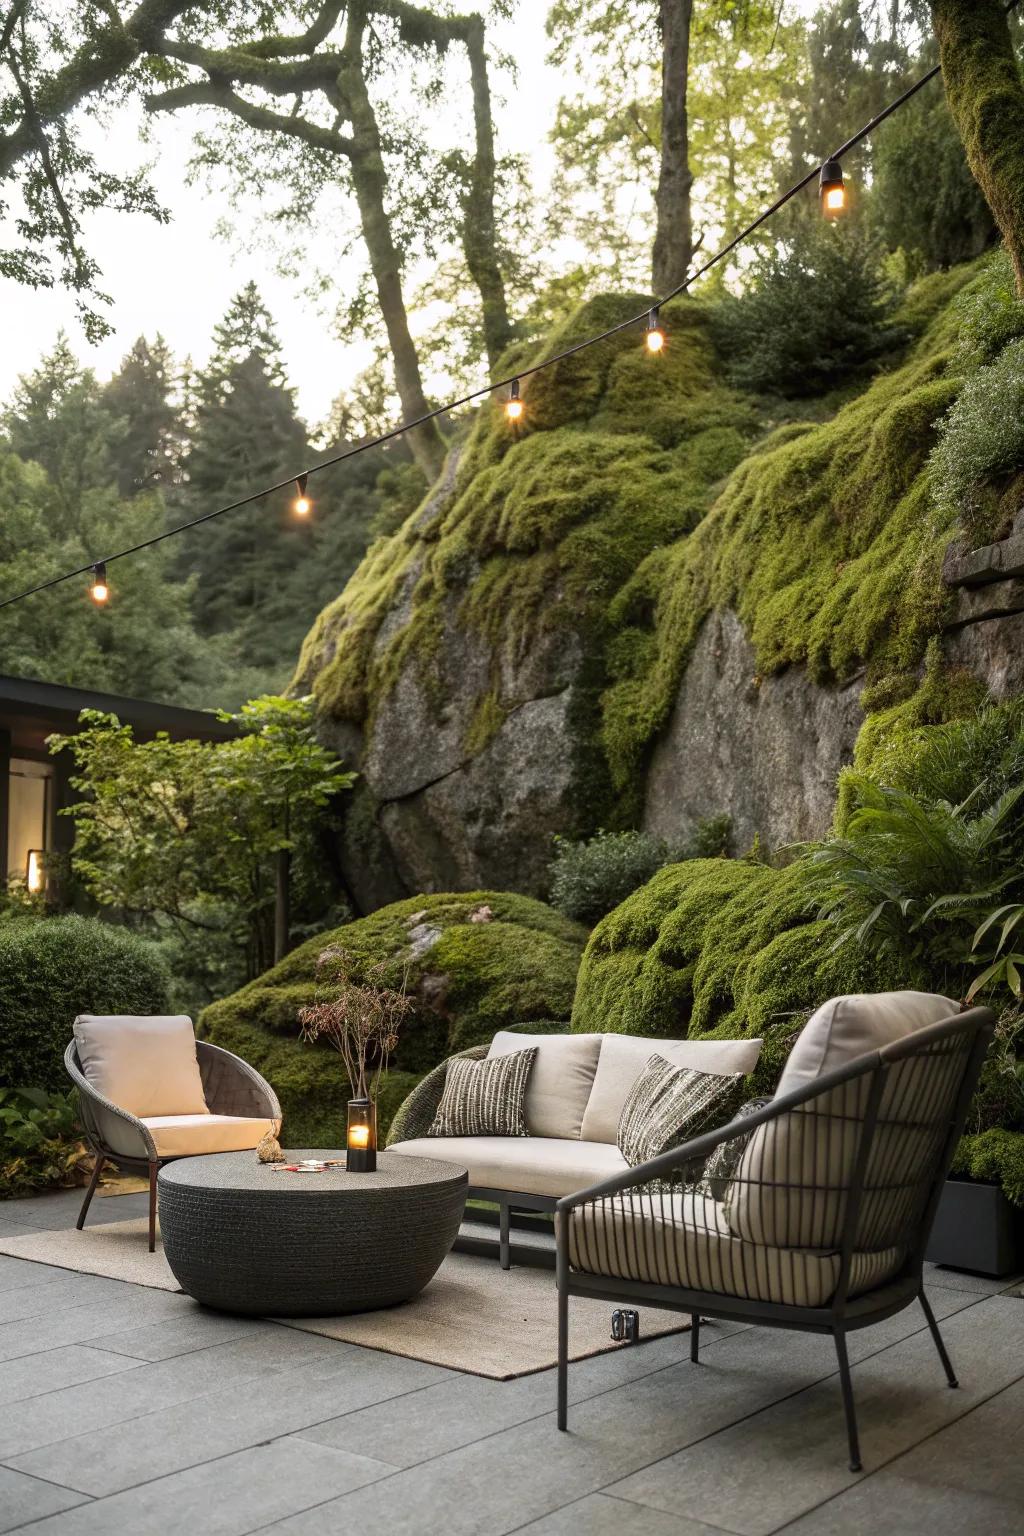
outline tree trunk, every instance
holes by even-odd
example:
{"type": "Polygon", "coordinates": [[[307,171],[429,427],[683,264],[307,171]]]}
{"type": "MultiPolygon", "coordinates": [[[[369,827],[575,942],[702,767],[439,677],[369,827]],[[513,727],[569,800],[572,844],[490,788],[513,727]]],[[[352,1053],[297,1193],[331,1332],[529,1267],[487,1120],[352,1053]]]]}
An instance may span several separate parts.
{"type": "Polygon", "coordinates": [[[692,227],[690,197],[693,180],[689,160],[687,96],[690,39],[693,0],[660,0],[660,19],[663,61],[662,84],[662,135],[660,172],[656,198],[657,224],[653,252],[653,290],[656,295],[663,296],[680,285],[688,274],[692,253],[692,227]]]}
{"type": "Polygon", "coordinates": [[[465,41],[471,69],[476,149],[464,205],[463,248],[470,274],[480,294],[485,344],[489,364],[492,372],[512,337],[503,277],[497,256],[494,204],[495,168],[493,124],[482,18],[474,14],[468,18],[465,41]]]}
{"type": "Polygon", "coordinates": [[[997,221],[1013,263],[1019,295],[1024,299],[1024,86],[1013,49],[1009,26],[1002,0],[933,0],[932,11],[947,98],[973,173],[997,221]]]}
{"type": "Polygon", "coordinates": [[[275,866],[274,965],[279,964],[288,954],[290,946],[290,869],[291,857],[289,849],[279,849],[276,855],[275,866]]]}
{"type": "MultiPolygon", "coordinates": [[[[401,281],[401,263],[393,241],[385,200],[387,182],[378,123],[367,89],[363,69],[362,39],[367,20],[355,5],[350,10],[338,86],[344,110],[352,125],[351,172],[363,233],[394,363],[396,383],[405,421],[416,419],[430,410],[423,389],[417,352],[409,328],[401,281]]],[[[430,422],[410,433],[410,446],[419,465],[431,482],[439,475],[445,456],[445,442],[436,422],[430,422]]]]}

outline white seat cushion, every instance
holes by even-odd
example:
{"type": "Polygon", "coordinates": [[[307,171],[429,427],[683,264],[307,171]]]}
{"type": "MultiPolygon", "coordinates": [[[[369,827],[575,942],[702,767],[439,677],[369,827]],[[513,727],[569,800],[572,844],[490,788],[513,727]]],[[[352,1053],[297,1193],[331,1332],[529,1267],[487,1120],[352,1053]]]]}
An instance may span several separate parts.
{"type": "Polygon", "coordinates": [[[535,1047],[537,1052],[527,1083],[525,1097],[525,1117],[529,1136],[579,1139],[583,1119],[591,1093],[601,1048],[602,1036],[598,1034],[546,1035],[500,1031],[494,1036],[488,1051],[488,1059],[535,1047]]]}
{"type": "Polygon", "coordinates": [[[174,1115],[141,1117],[152,1135],[159,1157],[184,1156],[254,1149],[268,1131],[277,1129],[274,1120],[212,1114],[208,1111],[203,1114],[174,1115]]]}
{"type": "Polygon", "coordinates": [[[580,1133],[582,1140],[615,1144],[621,1115],[627,1095],[653,1055],[659,1055],[676,1067],[686,1067],[710,1074],[727,1075],[750,1073],[756,1065],[762,1046],[762,1040],[692,1040],[674,1041],[609,1033],[601,1035],[601,1049],[590,1097],[582,1122],[580,1133]]]}
{"type": "Polygon", "coordinates": [[[82,1069],[90,1084],[108,1100],[138,1117],[207,1114],[192,1022],[187,1016],[99,1016],[83,1014],[75,1018],[73,1029],[82,1069]]]}
{"type": "MultiPolygon", "coordinates": [[[[829,1249],[840,1243],[870,1080],[866,1077],[841,1086],[758,1128],[749,1138],[724,1201],[729,1227],[736,1236],[757,1243],[829,1249]]],[[[911,992],[853,995],[830,1000],[811,1017],[794,1046],[776,1092],[776,1098],[812,1083],[822,1074],[957,1013],[958,1005],[943,996],[911,992]]],[[[909,1198],[906,1185],[925,1177],[936,1154],[936,1129],[913,1124],[911,1083],[926,1070],[921,1063],[906,1062],[893,1069],[879,1108],[880,1122],[894,1093],[905,1101],[898,1125],[879,1124],[872,1161],[865,1174],[866,1193],[861,1210],[861,1229],[883,1234],[899,1224],[895,1192],[887,1197],[898,1173],[902,1201],[909,1198]]]]}
{"type": "Polygon", "coordinates": [[[580,1191],[613,1175],[627,1171],[628,1166],[617,1147],[562,1138],[518,1137],[430,1137],[395,1143],[388,1148],[389,1152],[448,1161],[468,1169],[470,1186],[558,1197],[580,1191]]]}
{"type": "MultiPolygon", "coordinates": [[[[590,1273],[794,1306],[817,1307],[826,1305],[835,1291],[841,1266],[839,1253],[767,1246],[742,1241],[733,1235],[717,1202],[692,1194],[644,1194],[638,1191],[580,1206],[572,1212],[569,1227],[569,1252],[572,1268],[590,1273]]],[[[897,1272],[903,1257],[896,1248],[881,1252],[852,1255],[851,1296],[876,1287],[897,1272]]]]}

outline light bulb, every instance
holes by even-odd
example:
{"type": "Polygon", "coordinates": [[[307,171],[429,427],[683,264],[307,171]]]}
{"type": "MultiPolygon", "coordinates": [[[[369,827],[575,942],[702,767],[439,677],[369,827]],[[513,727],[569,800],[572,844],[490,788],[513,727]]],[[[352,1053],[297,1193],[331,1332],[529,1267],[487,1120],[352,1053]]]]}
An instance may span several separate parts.
{"type": "Polygon", "coordinates": [[[293,512],[300,517],[306,517],[312,510],[312,501],[306,493],[308,475],[304,474],[297,477],[296,482],[297,494],[292,505],[293,512]]]}
{"type": "Polygon", "coordinates": [[[509,396],[505,403],[505,410],[506,418],[511,422],[516,423],[522,418],[524,411],[524,404],[520,397],[519,388],[519,380],[514,380],[511,386],[509,396]]]}
{"type": "Polygon", "coordinates": [[[843,171],[839,160],[831,159],[823,163],[820,174],[819,191],[822,209],[826,216],[838,215],[846,210],[847,200],[843,171]]]}
{"type": "Polygon", "coordinates": [[[650,311],[645,339],[648,352],[654,354],[659,353],[665,346],[665,335],[660,323],[659,310],[656,306],[650,311]]]}
{"type": "Polygon", "coordinates": [[[93,568],[93,579],[90,590],[90,594],[94,602],[100,605],[105,604],[109,596],[109,589],[106,578],[105,563],[99,562],[93,568]]]}

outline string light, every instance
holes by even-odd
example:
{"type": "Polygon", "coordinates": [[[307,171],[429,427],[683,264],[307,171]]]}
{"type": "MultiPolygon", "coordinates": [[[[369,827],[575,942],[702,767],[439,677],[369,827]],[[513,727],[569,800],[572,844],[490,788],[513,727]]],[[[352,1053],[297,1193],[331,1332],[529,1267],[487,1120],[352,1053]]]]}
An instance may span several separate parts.
{"type": "Polygon", "coordinates": [[[819,194],[823,212],[828,217],[834,217],[846,211],[847,203],[847,194],[842,166],[837,158],[826,160],[820,170],[819,194]]]}
{"type": "Polygon", "coordinates": [[[307,494],[308,473],[303,472],[296,479],[297,494],[293,502],[293,512],[300,517],[306,517],[312,510],[312,501],[307,494]]]}
{"type": "MultiPolygon", "coordinates": [[[[666,337],[657,322],[658,308],[691,288],[703,276],[725,259],[818,177],[824,215],[834,218],[847,210],[847,195],[840,158],[870,137],[876,129],[941,73],[941,65],[935,64],[886,105],[819,166],[811,168],[703,263],[692,270],[648,312],[646,344],[651,353],[661,351],[666,337]]],[[[509,386],[504,412],[511,423],[521,420],[525,409],[520,397],[520,378],[528,377],[644,322],[644,313],[630,317],[542,359],[513,379],[495,380],[343,450],[317,465],[317,469],[331,468],[357,455],[380,447],[509,386]]],[[[300,489],[294,508],[297,516],[307,516],[313,505],[305,493],[306,475],[286,478],[116,552],[110,559],[131,556],[227,513],[249,506],[294,484],[300,489]]],[[[109,598],[104,561],[68,570],[0,601],[0,610],[92,571],[94,578],[90,594],[100,606],[109,598]]],[[[1016,10],[1022,0],[1007,0],[1002,9],[1008,14],[1016,10]]]]}
{"type": "Polygon", "coordinates": [[[646,345],[648,352],[655,354],[661,352],[665,344],[665,334],[660,324],[659,306],[653,306],[649,314],[646,335],[646,345]]]}
{"type": "Polygon", "coordinates": [[[505,403],[505,413],[508,420],[513,423],[520,421],[524,411],[524,404],[520,396],[520,390],[519,379],[514,379],[511,384],[509,395],[505,403]]]}

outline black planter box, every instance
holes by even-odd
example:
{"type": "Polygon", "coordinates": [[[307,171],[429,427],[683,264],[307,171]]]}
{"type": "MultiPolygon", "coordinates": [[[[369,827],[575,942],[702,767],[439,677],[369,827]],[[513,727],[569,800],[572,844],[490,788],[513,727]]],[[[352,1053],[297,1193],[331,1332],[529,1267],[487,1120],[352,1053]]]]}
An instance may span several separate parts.
{"type": "Polygon", "coordinates": [[[1001,1278],[1024,1268],[1024,1219],[997,1185],[950,1179],[945,1183],[925,1257],[929,1262],[1001,1278]]]}

